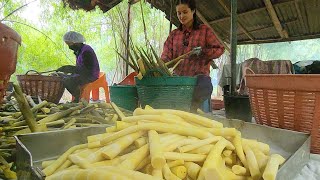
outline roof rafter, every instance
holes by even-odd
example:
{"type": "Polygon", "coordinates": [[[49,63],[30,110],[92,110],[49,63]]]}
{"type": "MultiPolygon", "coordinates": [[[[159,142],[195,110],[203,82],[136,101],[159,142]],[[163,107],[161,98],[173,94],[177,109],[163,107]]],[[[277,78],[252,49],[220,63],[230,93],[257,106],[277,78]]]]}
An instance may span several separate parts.
{"type": "Polygon", "coordinates": [[[263,0],[266,6],[267,10],[274,25],[281,38],[289,38],[289,36],[286,30],[284,29],[283,28],[278,17],[276,12],[273,6],[271,1],[269,0],[263,0]]]}
{"type": "MultiPolygon", "coordinates": [[[[259,28],[248,31],[251,33],[264,30],[272,28],[274,28],[274,25],[272,24],[268,24],[270,25],[265,25],[259,28]]],[[[288,25],[294,23],[298,21],[298,19],[295,19],[281,23],[284,24],[288,25]]],[[[245,33],[241,33],[238,35],[242,35],[245,33]]]]}
{"type": "Polygon", "coordinates": [[[260,40],[262,39],[256,39],[256,41],[253,41],[255,42],[248,40],[250,41],[242,41],[239,45],[251,44],[268,43],[281,42],[285,42],[292,41],[301,40],[301,36],[302,38],[303,39],[315,39],[320,38],[320,34],[314,34],[310,35],[300,36],[294,37],[290,37],[287,39],[279,38],[275,39],[269,38],[271,39],[266,39],[260,40]]]}
{"type": "MultiPolygon", "coordinates": [[[[238,17],[241,17],[252,13],[256,13],[261,11],[265,11],[266,9],[266,7],[262,7],[260,8],[254,9],[240,13],[239,12],[238,17]]],[[[210,24],[214,24],[216,23],[225,21],[230,20],[231,17],[229,16],[230,17],[226,17],[219,19],[214,20],[209,22],[210,24]]],[[[274,4],[273,6],[276,7],[282,6],[287,4],[291,4],[295,2],[297,0],[293,0],[291,1],[283,2],[274,4]]]]}
{"type": "MultiPolygon", "coordinates": [[[[243,32],[252,40],[254,41],[254,38],[253,37],[242,24],[238,21],[238,25],[243,32]]],[[[229,7],[227,7],[227,5],[222,1],[224,0],[218,0],[218,1],[220,4],[229,15],[231,15],[231,12],[229,7]]]]}

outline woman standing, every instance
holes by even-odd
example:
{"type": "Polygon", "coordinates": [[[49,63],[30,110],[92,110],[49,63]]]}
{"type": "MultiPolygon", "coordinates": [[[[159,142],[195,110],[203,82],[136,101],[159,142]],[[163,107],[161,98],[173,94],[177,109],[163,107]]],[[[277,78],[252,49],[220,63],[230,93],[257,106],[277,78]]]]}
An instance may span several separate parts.
{"type": "Polygon", "coordinates": [[[181,24],[178,28],[172,31],[164,44],[164,48],[161,57],[165,62],[167,62],[179,56],[191,51],[194,47],[201,47],[202,51],[198,57],[194,55],[187,58],[181,62],[177,67],[174,72],[176,75],[183,76],[197,76],[197,86],[195,87],[192,104],[191,111],[196,111],[196,109],[200,107],[204,100],[211,98],[212,88],[211,79],[209,75],[210,71],[210,62],[214,59],[218,58],[222,55],[224,51],[224,47],[220,43],[209,27],[203,24],[199,24],[196,17],[196,4],[195,0],[178,0],[176,6],[176,10],[178,18],[181,24]]]}

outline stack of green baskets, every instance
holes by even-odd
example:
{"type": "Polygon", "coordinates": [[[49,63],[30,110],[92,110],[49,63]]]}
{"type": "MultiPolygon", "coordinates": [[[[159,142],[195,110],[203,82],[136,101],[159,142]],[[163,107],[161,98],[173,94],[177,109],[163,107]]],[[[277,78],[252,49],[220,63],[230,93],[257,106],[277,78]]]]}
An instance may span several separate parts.
{"type": "Polygon", "coordinates": [[[173,109],[184,110],[189,111],[191,106],[194,89],[196,85],[196,77],[172,76],[162,76],[160,77],[143,77],[140,81],[136,76],[136,83],[138,94],[139,100],[142,106],[149,105],[154,108],[169,109],[173,109]]]}
{"type": "Polygon", "coordinates": [[[115,86],[110,86],[110,95],[111,101],[115,103],[118,106],[128,110],[132,111],[138,107],[138,97],[137,90],[136,86],[130,85],[113,85],[115,86]]]}

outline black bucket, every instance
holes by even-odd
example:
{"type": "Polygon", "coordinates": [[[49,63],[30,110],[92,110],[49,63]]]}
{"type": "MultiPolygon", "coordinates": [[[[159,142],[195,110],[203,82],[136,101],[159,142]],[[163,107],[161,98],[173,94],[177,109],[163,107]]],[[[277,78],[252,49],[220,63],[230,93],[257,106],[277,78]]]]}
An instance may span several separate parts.
{"type": "Polygon", "coordinates": [[[224,99],[225,109],[226,118],[231,119],[237,119],[242,120],[248,122],[252,122],[252,115],[250,103],[249,96],[240,96],[224,95],[224,99]]]}

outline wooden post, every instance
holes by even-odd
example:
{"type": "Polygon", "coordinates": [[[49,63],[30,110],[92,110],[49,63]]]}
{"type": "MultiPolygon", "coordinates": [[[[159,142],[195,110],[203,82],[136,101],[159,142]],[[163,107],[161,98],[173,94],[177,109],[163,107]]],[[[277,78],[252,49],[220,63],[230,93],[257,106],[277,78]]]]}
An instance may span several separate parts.
{"type": "Polygon", "coordinates": [[[170,6],[171,4],[170,11],[170,20],[169,33],[170,34],[172,30],[173,24],[172,22],[173,8],[175,1],[173,1],[171,0],[170,6]]]}
{"type": "Polygon", "coordinates": [[[237,46],[237,0],[231,0],[231,34],[230,38],[231,46],[231,52],[230,56],[231,62],[231,90],[230,88],[231,95],[233,95],[235,94],[236,82],[236,64],[237,46]]]}

